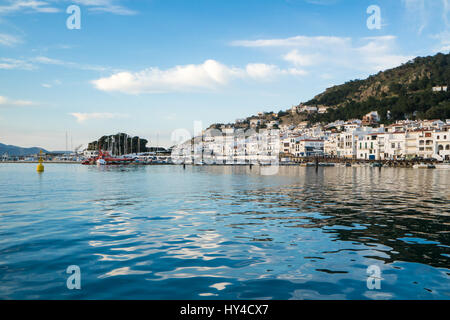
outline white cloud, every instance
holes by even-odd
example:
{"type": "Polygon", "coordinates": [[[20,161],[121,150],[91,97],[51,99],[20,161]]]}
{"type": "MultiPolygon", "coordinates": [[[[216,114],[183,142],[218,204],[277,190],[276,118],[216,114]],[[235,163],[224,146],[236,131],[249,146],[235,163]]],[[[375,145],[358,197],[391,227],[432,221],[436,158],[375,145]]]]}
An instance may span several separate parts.
{"type": "Polygon", "coordinates": [[[369,42],[362,46],[355,49],[356,54],[363,65],[370,66],[374,70],[384,70],[398,66],[414,58],[413,56],[406,56],[395,54],[392,51],[393,45],[396,38],[392,36],[384,36],[378,37],[365,38],[365,40],[369,40],[369,42]]]}
{"type": "Polygon", "coordinates": [[[450,49],[450,31],[444,31],[438,34],[430,36],[440,42],[437,45],[437,47],[435,49],[436,52],[447,53],[450,49]]]}
{"type": "Polygon", "coordinates": [[[316,64],[316,61],[321,58],[317,55],[308,55],[300,54],[298,50],[294,49],[283,56],[284,60],[285,60],[297,66],[305,67],[306,66],[310,66],[316,64]]]}
{"type": "Polygon", "coordinates": [[[213,60],[206,60],[203,64],[179,66],[166,70],[161,70],[157,68],[150,68],[136,73],[126,72],[121,72],[114,74],[110,77],[94,80],[93,83],[97,89],[105,91],[117,91],[134,94],[145,92],[150,93],[157,93],[171,91],[183,91],[201,88],[213,88],[219,85],[226,84],[231,77],[238,74],[239,70],[231,69],[213,60]]]}
{"type": "Polygon", "coordinates": [[[396,36],[386,35],[388,36],[370,37],[355,40],[345,37],[336,37],[320,36],[316,37],[300,36],[278,39],[243,40],[232,42],[232,46],[255,47],[275,47],[289,50],[286,54],[282,55],[282,59],[296,67],[325,67],[330,69],[338,67],[342,67],[373,72],[395,67],[413,58],[413,57],[395,53],[396,45],[396,36]]]}
{"type": "Polygon", "coordinates": [[[24,100],[12,100],[6,97],[2,96],[0,96],[0,107],[6,107],[25,106],[30,106],[34,104],[33,102],[24,100]]]}
{"type": "Polygon", "coordinates": [[[0,6],[0,14],[13,13],[19,11],[31,12],[48,13],[55,13],[60,11],[59,9],[52,6],[50,4],[48,1],[26,0],[8,0],[9,4],[0,6]]]}
{"type": "Polygon", "coordinates": [[[41,86],[45,88],[52,88],[52,87],[61,85],[63,83],[60,80],[56,79],[49,83],[42,83],[41,86]]]}
{"type": "Polygon", "coordinates": [[[90,65],[79,63],[50,58],[45,56],[39,56],[31,58],[23,59],[0,58],[0,69],[13,69],[32,70],[36,69],[38,65],[49,65],[60,66],[60,67],[77,69],[89,71],[103,72],[108,71],[114,71],[115,69],[110,68],[102,66],[94,65],[90,65]]]}
{"type": "Polygon", "coordinates": [[[17,69],[26,70],[30,70],[34,69],[34,68],[33,64],[32,64],[27,61],[18,59],[4,58],[0,58],[0,69],[8,70],[17,69]]]}
{"type": "Polygon", "coordinates": [[[259,63],[255,63],[251,64],[246,65],[246,71],[249,77],[254,78],[266,78],[277,72],[278,72],[278,68],[276,66],[259,63]]]}
{"type": "Polygon", "coordinates": [[[296,69],[283,70],[273,65],[261,64],[249,64],[244,68],[229,67],[214,60],[208,60],[201,64],[180,65],[166,70],[161,70],[158,68],[150,68],[137,72],[119,72],[114,74],[109,77],[102,78],[92,81],[93,85],[98,89],[104,91],[117,91],[130,94],[149,93],[182,92],[201,90],[214,90],[221,86],[227,85],[231,80],[239,78],[242,79],[248,78],[262,80],[269,80],[275,76],[285,74],[299,75],[303,73],[296,69]]]}
{"type": "Polygon", "coordinates": [[[234,41],[230,44],[233,46],[250,47],[306,47],[319,46],[323,47],[328,46],[342,46],[347,45],[351,42],[351,38],[347,38],[328,36],[319,36],[315,37],[301,36],[296,36],[294,37],[278,39],[270,39],[248,40],[242,40],[234,41]]]}
{"type": "Polygon", "coordinates": [[[70,115],[76,118],[77,122],[81,123],[87,121],[87,120],[100,119],[109,119],[126,118],[130,116],[126,114],[112,113],[71,113],[68,115],[70,115]]]}
{"type": "Polygon", "coordinates": [[[87,65],[73,62],[50,58],[45,56],[40,56],[30,59],[32,63],[35,63],[49,65],[54,65],[63,67],[72,68],[91,71],[97,71],[101,72],[105,71],[110,70],[109,68],[101,66],[91,65],[87,65]]]}
{"type": "Polygon", "coordinates": [[[428,16],[429,16],[425,0],[401,0],[406,9],[406,13],[410,24],[414,24],[418,29],[418,34],[420,35],[428,24],[428,16]]]}
{"type": "Polygon", "coordinates": [[[295,75],[302,76],[308,73],[303,70],[295,68],[282,69],[277,66],[258,63],[248,64],[246,67],[246,76],[256,79],[267,80],[272,80],[274,76],[283,75],[295,75]]]}
{"type": "Polygon", "coordinates": [[[53,6],[53,3],[64,3],[62,4],[73,3],[88,7],[88,10],[94,12],[105,12],[120,15],[133,15],[138,13],[119,4],[120,0],[44,0],[7,0],[8,4],[0,6],[0,14],[5,14],[17,12],[23,12],[54,13],[63,11],[59,8],[53,6]]]}
{"type": "Polygon", "coordinates": [[[12,47],[22,42],[20,38],[8,34],[0,33],[0,45],[11,47],[12,47]]]}
{"type": "Polygon", "coordinates": [[[82,5],[90,7],[88,11],[97,12],[103,12],[110,13],[118,15],[133,15],[138,13],[133,10],[127,8],[118,4],[118,1],[112,0],[70,0],[73,2],[82,5]]]}

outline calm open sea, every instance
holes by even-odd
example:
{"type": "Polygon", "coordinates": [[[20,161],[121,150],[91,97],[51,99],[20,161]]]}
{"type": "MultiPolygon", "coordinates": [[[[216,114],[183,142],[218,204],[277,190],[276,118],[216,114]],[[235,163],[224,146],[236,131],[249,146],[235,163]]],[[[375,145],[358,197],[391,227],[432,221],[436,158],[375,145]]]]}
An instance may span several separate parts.
{"type": "Polygon", "coordinates": [[[40,175],[35,172],[35,164],[0,164],[0,299],[450,299],[450,170],[439,170],[388,168],[321,168],[281,167],[277,176],[261,176],[257,167],[206,167],[152,166],[106,167],[46,164],[45,173],[40,175]],[[66,268],[75,264],[81,269],[81,290],[68,290],[66,268]],[[368,267],[373,265],[381,271],[380,289],[369,289],[367,285],[368,267]]]}

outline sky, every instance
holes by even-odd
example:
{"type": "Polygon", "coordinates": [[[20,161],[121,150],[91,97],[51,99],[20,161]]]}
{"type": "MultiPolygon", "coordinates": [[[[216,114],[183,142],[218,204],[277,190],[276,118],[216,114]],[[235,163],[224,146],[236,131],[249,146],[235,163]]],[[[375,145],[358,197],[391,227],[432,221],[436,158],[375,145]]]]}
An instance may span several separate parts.
{"type": "Polygon", "coordinates": [[[312,98],[327,88],[350,80],[361,79],[386,69],[398,66],[418,56],[426,56],[450,51],[450,0],[194,0],[0,0],[0,143],[29,147],[38,146],[50,150],[65,150],[67,133],[69,150],[107,135],[122,132],[147,138],[152,146],[170,146],[173,130],[185,129],[193,133],[195,121],[201,121],[204,129],[213,123],[228,123],[260,112],[284,110],[312,98]],[[79,19],[72,10],[67,11],[73,4],[80,9],[79,19]],[[79,21],[80,28],[72,28],[79,21]]]}

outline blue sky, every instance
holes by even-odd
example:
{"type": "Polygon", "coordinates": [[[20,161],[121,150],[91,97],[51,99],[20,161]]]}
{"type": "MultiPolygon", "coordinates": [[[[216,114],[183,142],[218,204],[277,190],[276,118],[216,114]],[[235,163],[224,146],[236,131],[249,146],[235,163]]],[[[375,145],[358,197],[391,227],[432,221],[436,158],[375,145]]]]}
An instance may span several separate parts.
{"type": "Polygon", "coordinates": [[[450,50],[450,0],[392,0],[374,1],[352,0],[183,0],[0,0],[0,142],[24,146],[39,146],[52,150],[64,150],[66,131],[75,146],[94,140],[104,134],[123,132],[148,138],[154,146],[158,137],[159,145],[169,146],[172,131],[183,127],[193,132],[193,121],[202,121],[204,127],[216,122],[228,122],[262,111],[278,111],[307,100],[332,85],[359,78],[399,65],[416,56],[425,56],[450,50]],[[81,8],[81,30],[68,30],[66,8],[74,4],[81,8]],[[366,11],[370,5],[377,5],[381,11],[381,29],[369,29],[366,22],[370,15],[366,11]]]}

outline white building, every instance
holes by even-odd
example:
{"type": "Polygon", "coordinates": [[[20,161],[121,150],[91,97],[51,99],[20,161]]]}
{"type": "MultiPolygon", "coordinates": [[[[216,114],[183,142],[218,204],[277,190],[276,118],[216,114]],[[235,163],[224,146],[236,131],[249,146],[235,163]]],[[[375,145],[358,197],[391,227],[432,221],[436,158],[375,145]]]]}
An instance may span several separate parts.
{"type": "Polygon", "coordinates": [[[323,155],[324,151],[324,141],[322,140],[300,138],[295,139],[295,148],[293,154],[297,157],[307,157],[319,155],[323,155]]]}
{"type": "Polygon", "coordinates": [[[417,131],[417,136],[418,144],[417,142],[418,150],[417,155],[424,158],[428,159],[429,158],[433,158],[434,150],[434,142],[433,135],[431,130],[419,130],[421,131],[417,131]]]}
{"type": "Polygon", "coordinates": [[[337,145],[337,156],[347,158],[357,158],[357,141],[360,140],[359,136],[364,136],[371,133],[384,133],[384,128],[359,127],[355,128],[348,128],[348,130],[339,134],[339,139],[337,145]]]}
{"type": "Polygon", "coordinates": [[[279,125],[279,121],[275,120],[271,120],[273,121],[269,121],[267,124],[267,128],[271,129],[274,128],[274,127],[279,125]]]}
{"type": "Polygon", "coordinates": [[[98,154],[98,150],[84,150],[83,152],[83,156],[86,158],[90,158],[97,157],[99,153],[98,154]]]}
{"type": "Polygon", "coordinates": [[[433,132],[434,144],[434,148],[433,157],[436,159],[441,161],[446,160],[450,160],[450,126],[446,126],[442,130],[433,132]]]}
{"type": "Polygon", "coordinates": [[[385,150],[384,148],[385,155],[385,159],[392,160],[400,160],[406,158],[407,154],[408,154],[406,146],[406,132],[394,132],[392,133],[386,133],[385,138],[385,150]]]}
{"type": "Polygon", "coordinates": [[[250,126],[251,128],[255,128],[260,125],[261,125],[261,119],[255,118],[251,119],[250,120],[250,126]]]}
{"type": "Polygon", "coordinates": [[[447,92],[448,88],[447,86],[436,86],[432,88],[432,91],[435,92],[447,92]]]}
{"type": "Polygon", "coordinates": [[[324,141],[324,154],[330,156],[337,156],[337,146],[339,138],[339,135],[337,134],[333,134],[329,136],[327,140],[324,141]]]}
{"type": "Polygon", "coordinates": [[[319,106],[317,112],[318,110],[318,113],[322,114],[326,113],[329,107],[325,106],[319,106]]]}
{"type": "Polygon", "coordinates": [[[371,134],[360,135],[357,137],[358,139],[356,142],[356,159],[375,160],[385,160],[385,133],[369,133],[371,134]]]}

